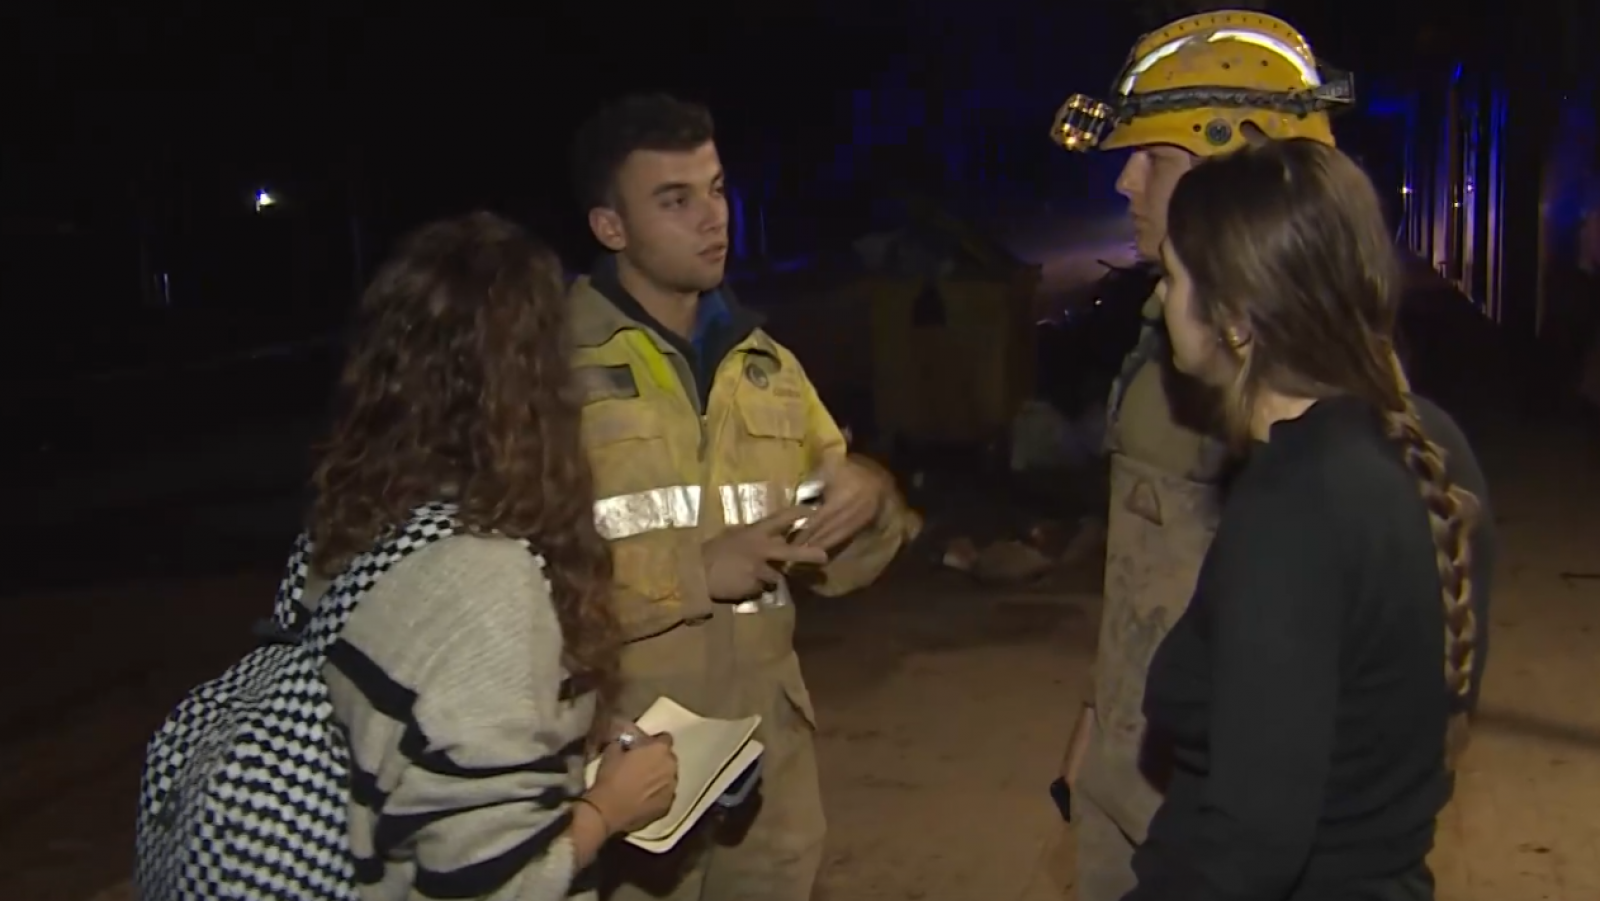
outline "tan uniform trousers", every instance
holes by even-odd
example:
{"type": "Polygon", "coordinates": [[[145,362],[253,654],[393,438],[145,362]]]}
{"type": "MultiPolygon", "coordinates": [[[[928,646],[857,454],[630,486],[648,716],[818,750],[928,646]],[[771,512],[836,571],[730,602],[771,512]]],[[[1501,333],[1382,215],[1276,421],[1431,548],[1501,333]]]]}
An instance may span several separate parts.
{"type": "Polygon", "coordinates": [[[721,604],[712,619],[630,644],[624,651],[621,716],[636,717],[664,695],[703,715],[721,717],[763,716],[756,736],[765,746],[758,792],[737,809],[712,813],[671,852],[657,856],[617,841],[601,858],[602,897],[622,901],[669,898],[673,901],[809,901],[821,862],[826,830],[814,743],[814,714],[792,645],[769,640],[771,630],[758,629],[754,618],[772,614],[740,614],[721,604]]]}
{"type": "Polygon", "coordinates": [[[1215,487],[1176,476],[1161,468],[1117,452],[1112,459],[1105,588],[1094,674],[1095,726],[1073,795],[1073,819],[1078,838],[1078,901],[1118,901],[1134,884],[1131,859],[1163,797],[1139,762],[1145,727],[1142,707],[1147,671],[1155,650],[1187,606],[1215,526],[1215,487]]]}

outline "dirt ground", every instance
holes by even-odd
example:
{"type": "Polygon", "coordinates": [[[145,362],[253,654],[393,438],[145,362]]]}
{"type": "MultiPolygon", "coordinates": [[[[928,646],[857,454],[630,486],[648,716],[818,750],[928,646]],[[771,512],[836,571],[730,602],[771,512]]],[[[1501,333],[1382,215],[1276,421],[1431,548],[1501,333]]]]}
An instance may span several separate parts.
{"type": "MultiPolygon", "coordinates": [[[[1098,575],[1091,564],[1024,590],[979,588],[962,576],[907,560],[883,583],[857,597],[806,603],[799,641],[822,719],[819,741],[830,826],[829,851],[816,898],[831,901],[1049,901],[1072,898],[1071,837],[1046,794],[1085,682],[1092,646],[1098,575]]],[[[1481,719],[1462,772],[1458,798],[1442,819],[1435,861],[1442,901],[1579,901],[1600,895],[1600,598],[1600,452],[1569,434],[1507,432],[1498,445],[1479,443],[1494,489],[1505,547],[1495,593],[1494,646],[1481,719]]],[[[0,898],[52,901],[126,900],[133,803],[141,742],[176,694],[235,656],[271,584],[267,573],[156,582],[33,598],[37,615],[8,631],[7,678],[0,700],[0,898]]]]}
{"type": "Polygon", "coordinates": [[[1084,570],[1023,590],[978,589],[957,574],[904,574],[893,591],[833,602],[810,617],[801,637],[802,654],[821,720],[819,746],[830,829],[830,850],[816,898],[831,901],[890,899],[997,899],[1022,897],[1061,824],[1047,792],[1085,685],[1093,637],[1094,573],[1084,570]]]}

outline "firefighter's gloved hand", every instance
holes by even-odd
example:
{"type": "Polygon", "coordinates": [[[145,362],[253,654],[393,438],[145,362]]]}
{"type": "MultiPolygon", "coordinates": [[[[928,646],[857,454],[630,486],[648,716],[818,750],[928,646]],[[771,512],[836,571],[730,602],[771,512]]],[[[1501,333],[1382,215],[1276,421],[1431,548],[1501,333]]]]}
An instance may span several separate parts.
{"type": "Polygon", "coordinates": [[[822,469],[820,476],[825,486],[823,501],[799,533],[798,543],[813,548],[832,549],[847,542],[877,519],[891,488],[877,471],[849,457],[832,460],[822,469]]]}
{"type": "Polygon", "coordinates": [[[795,522],[814,514],[809,507],[795,505],[751,525],[730,528],[701,546],[708,590],[712,598],[721,601],[742,601],[755,596],[779,584],[782,578],[778,566],[795,563],[821,565],[828,561],[827,553],[822,548],[790,543],[786,535],[795,522]]]}

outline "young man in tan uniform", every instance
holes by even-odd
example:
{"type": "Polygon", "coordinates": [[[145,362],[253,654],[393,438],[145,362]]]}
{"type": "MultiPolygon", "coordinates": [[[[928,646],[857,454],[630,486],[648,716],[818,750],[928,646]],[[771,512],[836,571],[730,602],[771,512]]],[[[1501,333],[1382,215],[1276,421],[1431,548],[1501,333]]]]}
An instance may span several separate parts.
{"type": "MultiPolygon", "coordinates": [[[[1078,901],[1116,901],[1135,886],[1130,860],[1161,800],[1159,761],[1142,760],[1144,686],[1151,655],[1187,605],[1216,524],[1221,480],[1229,460],[1224,445],[1208,433],[1212,415],[1201,388],[1172,370],[1158,299],[1152,296],[1144,310],[1146,329],[1126,361],[1107,410],[1111,479],[1105,588],[1092,693],[1063,767],[1072,791],[1072,815],[1078,843],[1078,901]]],[[[1280,19],[1250,11],[1217,11],[1177,20],[1140,38],[1105,103],[1075,94],[1058,112],[1051,137],[1067,150],[1126,149],[1133,151],[1116,185],[1129,202],[1140,257],[1154,262],[1165,233],[1166,205],[1179,178],[1201,157],[1228,152],[1259,136],[1333,141],[1326,110],[1349,102],[1349,82],[1324,77],[1303,37],[1280,19]]]]}
{"type": "Polygon", "coordinates": [[[760,328],[760,317],[738,303],[724,282],[729,220],[724,178],[708,111],[663,95],[627,98],[598,112],[580,131],[573,150],[576,187],[593,234],[607,252],[570,291],[578,384],[584,395],[583,440],[596,482],[595,520],[614,550],[617,610],[624,630],[622,715],[633,719],[663,695],[711,717],[762,716],[758,737],[765,745],[758,796],[660,859],[624,846],[601,863],[616,898],[807,901],[820,865],[825,828],[813,742],[815,716],[793,645],[795,611],[785,579],[789,567],[802,567],[822,594],[842,594],[875,580],[917,524],[881,471],[850,458],[844,438],[795,356],[760,328]],[[797,488],[812,477],[824,481],[824,499],[815,511],[794,505],[797,488]]]}

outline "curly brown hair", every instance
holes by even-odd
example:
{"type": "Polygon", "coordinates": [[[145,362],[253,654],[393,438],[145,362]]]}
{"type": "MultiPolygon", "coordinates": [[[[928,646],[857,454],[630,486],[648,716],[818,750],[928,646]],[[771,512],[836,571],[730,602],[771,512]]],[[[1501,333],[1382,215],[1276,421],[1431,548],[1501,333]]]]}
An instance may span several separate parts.
{"type": "Polygon", "coordinates": [[[1228,392],[1227,419],[1236,442],[1247,438],[1250,413],[1264,389],[1311,399],[1343,394],[1360,397],[1380,412],[1385,430],[1417,483],[1428,512],[1442,591],[1445,681],[1450,691],[1464,697],[1470,691],[1478,630],[1473,599],[1471,536],[1482,512],[1478,498],[1452,481],[1442,448],[1425,435],[1394,345],[1401,279],[1399,259],[1390,239],[1377,192],[1359,165],[1338,150],[1307,139],[1273,141],[1202,161],[1179,181],[1168,206],[1169,245],[1190,274],[1201,319],[1215,330],[1219,346],[1229,345],[1224,324],[1248,322],[1252,338],[1228,392]]]}
{"type": "Polygon", "coordinates": [[[325,575],[335,574],[420,505],[442,499],[458,505],[457,520],[472,531],[526,539],[545,559],[571,674],[596,686],[608,705],[616,677],[619,632],[610,600],[611,556],[593,521],[591,475],[579,439],[580,413],[572,383],[561,263],[547,247],[513,222],[481,212],[424,226],[403,240],[396,254],[382,266],[360,300],[347,361],[338,384],[332,434],[321,448],[310,523],[314,567],[325,575]]]}

